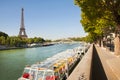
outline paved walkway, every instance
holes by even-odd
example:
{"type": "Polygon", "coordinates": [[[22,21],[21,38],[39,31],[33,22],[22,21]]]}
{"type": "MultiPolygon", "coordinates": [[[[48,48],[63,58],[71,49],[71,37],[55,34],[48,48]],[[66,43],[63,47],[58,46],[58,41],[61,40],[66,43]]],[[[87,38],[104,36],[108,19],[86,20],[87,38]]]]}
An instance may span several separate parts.
{"type": "Polygon", "coordinates": [[[116,56],[111,52],[110,51],[105,49],[105,48],[96,47],[96,48],[98,52],[98,54],[102,63],[104,69],[107,77],[108,79],[109,80],[120,80],[120,58],[116,56]]]}

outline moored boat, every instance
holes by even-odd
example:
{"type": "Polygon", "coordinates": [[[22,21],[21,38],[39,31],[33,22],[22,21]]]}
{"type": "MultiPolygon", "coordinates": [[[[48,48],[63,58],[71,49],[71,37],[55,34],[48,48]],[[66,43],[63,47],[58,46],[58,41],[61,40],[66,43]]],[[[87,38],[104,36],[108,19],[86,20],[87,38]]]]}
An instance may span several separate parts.
{"type": "Polygon", "coordinates": [[[76,64],[75,63],[79,61],[81,57],[84,50],[83,49],[85,48],[81,47],[76,47],[78,48],[70,49],[69,49],[63,52],[57,54],[52,57],[46,59],[45,61],[31,65],[32,66],[27,66],[25,67],[22,75],[18,80],[66,80],[66,78],[67,78],[69,74],[69,70],[73,68],[72,67],[76,64]]]}

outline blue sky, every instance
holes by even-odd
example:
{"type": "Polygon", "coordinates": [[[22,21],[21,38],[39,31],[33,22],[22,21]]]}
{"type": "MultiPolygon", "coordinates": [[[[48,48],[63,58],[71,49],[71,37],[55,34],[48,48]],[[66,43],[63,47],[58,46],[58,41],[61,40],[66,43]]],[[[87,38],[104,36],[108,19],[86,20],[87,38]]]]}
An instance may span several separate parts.
{"type": "Polygon", "coordinates": [[[0,31],[7,33],[10,36],[16,36],[18,35],[21,21],[21,8],[24,8],[24,20],[26,32],[29,38],[30,37],[41,37],[45,39],[57,39],[71,37],[79,37],[84,36],[86,35],[80,23],[80,9],[78,6],[74,5],[74,0],[0,0],[0,31]]]}

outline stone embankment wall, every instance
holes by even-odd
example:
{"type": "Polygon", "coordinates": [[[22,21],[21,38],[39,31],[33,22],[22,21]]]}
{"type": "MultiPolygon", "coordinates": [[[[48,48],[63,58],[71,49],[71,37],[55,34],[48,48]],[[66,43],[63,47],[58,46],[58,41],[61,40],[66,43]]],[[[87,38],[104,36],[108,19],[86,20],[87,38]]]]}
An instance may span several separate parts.
{"type": "Polygon", "coordinates": [[[105,48],[96,46],[92,44],[88,51],[82,59],[78,64],[71,74],[70,75],[67,80],[120,80],[120,57],[113,54],[109,51],[106,49],[105,48]]]}

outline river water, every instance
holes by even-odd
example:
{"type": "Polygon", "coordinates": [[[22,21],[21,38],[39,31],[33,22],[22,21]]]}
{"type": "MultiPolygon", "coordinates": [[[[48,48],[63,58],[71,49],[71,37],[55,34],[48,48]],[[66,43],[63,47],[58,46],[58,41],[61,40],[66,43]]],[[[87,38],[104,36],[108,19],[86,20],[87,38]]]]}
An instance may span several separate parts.
{"type": "Polygon", "coordinates": [[[0,51],[0,80],[16,80],[21,76],[24,69],[25,65],[29,65],[28,64],[30,65],[33,64],[37,62],[40,62],[46,59],[47,58],[52,56],[58,53],[66,50],[67,49],[71,49],[75,47],[80,46],[80,44],[79,43],[76,43],[72,44],[57,44],[50,46],[43,47],[33,48],[20,49],[8,50],[0,51]]]}

